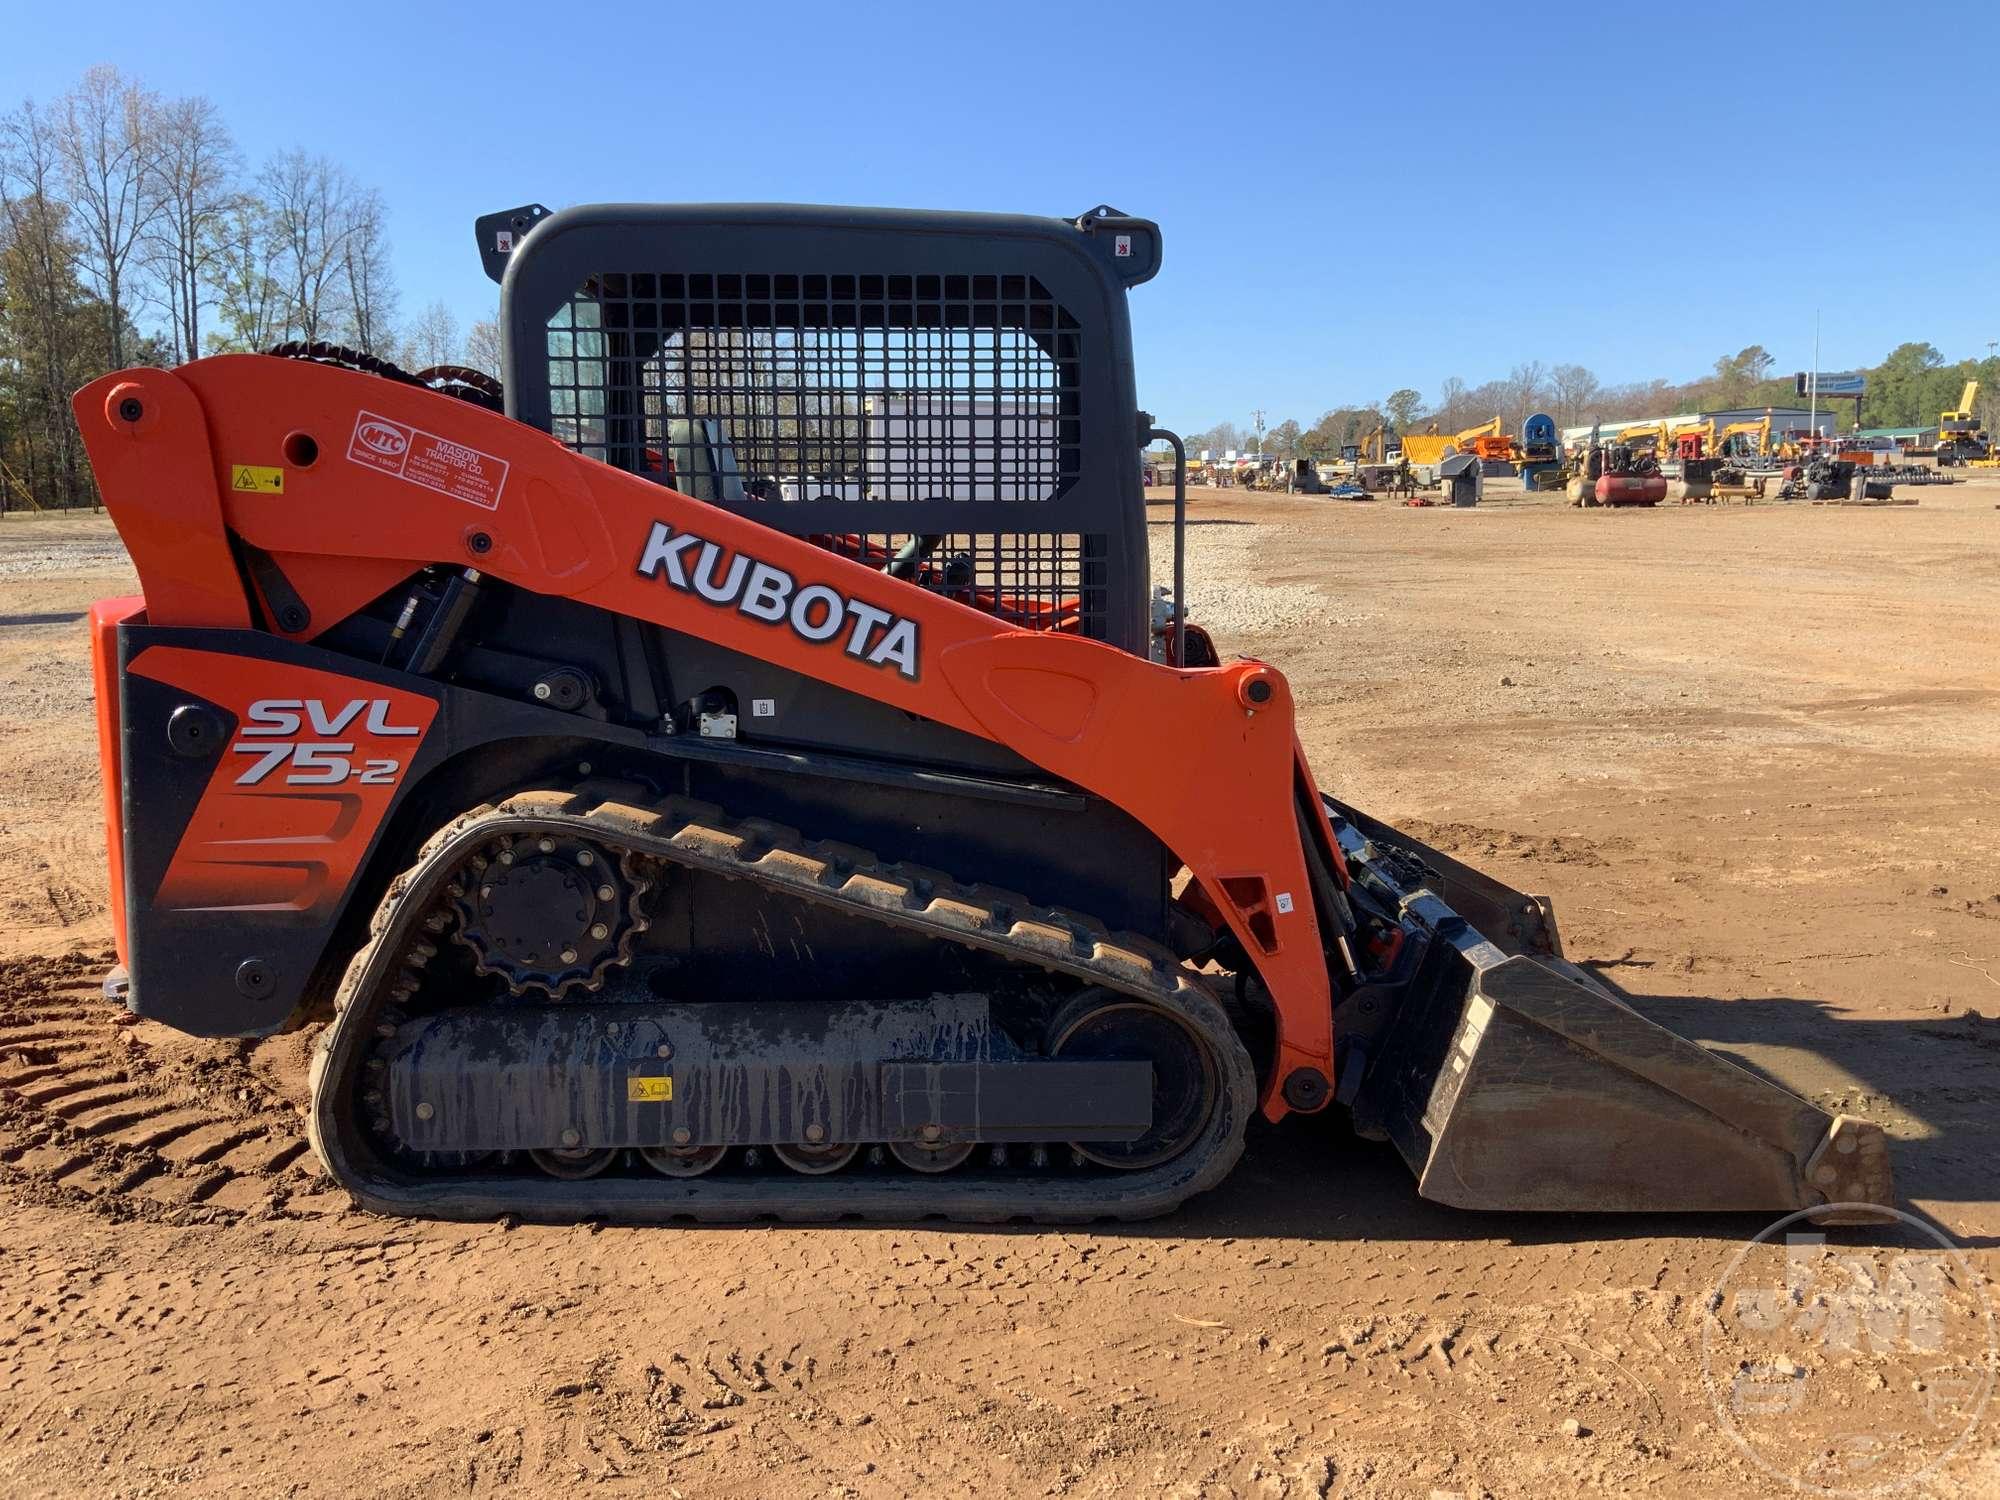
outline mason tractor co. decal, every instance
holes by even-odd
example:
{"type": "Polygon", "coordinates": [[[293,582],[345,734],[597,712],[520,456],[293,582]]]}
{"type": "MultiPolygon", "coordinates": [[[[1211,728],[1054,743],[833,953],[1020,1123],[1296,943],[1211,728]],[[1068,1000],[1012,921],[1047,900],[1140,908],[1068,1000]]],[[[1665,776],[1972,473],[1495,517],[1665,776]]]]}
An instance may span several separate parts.
{"type": "Polygon", "coordinates": [[[497,509],[509,469],[507,461],[366,410],[359,412],[347,453],[348,460],[486,510],[497,509]]]}
{"type": "Polygon", "coordinates": [[[845,654],[874,666],[892,668],[908,681],[919,679],[919,627],[916,621],[894,614],[821,583],[800,584],[789,571],[657,520],[651,527],[637,566],[638,573],[720,608],[734,608],[749,618],[788,628],[804,641],[817,644],[837,642],[845,654]]]}

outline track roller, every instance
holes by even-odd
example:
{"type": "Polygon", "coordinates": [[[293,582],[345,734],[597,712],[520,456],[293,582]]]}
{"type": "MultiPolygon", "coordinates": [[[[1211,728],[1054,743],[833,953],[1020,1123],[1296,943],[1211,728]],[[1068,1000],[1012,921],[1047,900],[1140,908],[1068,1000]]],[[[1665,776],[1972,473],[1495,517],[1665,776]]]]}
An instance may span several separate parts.
{"type": "Polygon", "coordinates": [[[916,1172],[930,1174],[951,1171],[964,1163],[972,1156],[976,1145],[971,1142],[928,1144],[920,1141],[897,1141],[890,1144],[890,1154],[902,1165],[916,1172]]]}
{"type": "Polygon", "coordinates": [[[668,1177],[687,1178],[699,1176],[711,1170],[722,1161],[728,1149],[725,1145],[704,1146],[640,1148],[639,1155],[648,1166],[668,1177]]]}
{"type": "Polygon", "coordinates": [[[548,1175],[565,1180],[583,1180],[596,1177],[610,1166],[617,1153],[613,1149],[580,1147],[536,1149],[528,1153],[535,1164],[548,1175]]]}
{"type": "Polygon", "coordinates": [[[770,1148],[777,1159],[795,1172],[811,1176],[831,1174],[848,1165],[859,1152],[858,1144],[827,1143],[823,1144],[775,1144],[770,1148]]]}

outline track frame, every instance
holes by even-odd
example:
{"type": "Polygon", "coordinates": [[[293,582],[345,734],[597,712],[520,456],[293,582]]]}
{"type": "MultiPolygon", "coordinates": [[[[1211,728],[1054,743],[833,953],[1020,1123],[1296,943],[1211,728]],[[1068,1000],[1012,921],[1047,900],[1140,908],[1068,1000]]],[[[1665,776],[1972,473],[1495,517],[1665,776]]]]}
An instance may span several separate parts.
{"type": "Polygon", "coordinates": [[[471,1221],[506,1216],[549,1223],[593,1219],[628,1223],[949,1219],[962,1222],[1074,1223],[1159,1216],[1220,1181],[1239,1159],[1248,1118],[1256,1112],[1256,1072],[1229,1016],[1207,985],[1163,948],[1130,934],[1113,934],[1088,918],[988,886],[966,886],[937,871],[878,861],[864,849],[807,840],[795,830],[761,819],[730,820],[719,808],[689,799],[657,796],[635,783],[597,781],[567,789],[528,790],[468,812],[435,833],[413,866],[393,881],[338,991],[335,1018],[313,1052],[309,1135],[323,1164],[365,1210],[471,1221]],[[1219,1074],[1216,1107],[1194,1145],[1158,1167],[1074,1176],[963,1177],[953,1174],[537,1179],[442,1167],[412,1172],[373,1148],[354,1105],[372,1045],[400,1002],[415,993],[437,946],[454,876],[474,852],[501,836],[576,836],[694,870],[764,883],[773,890],[1062,974],[1159,1006],[1195,1030],[1211,1051],[1219,1074]]]}

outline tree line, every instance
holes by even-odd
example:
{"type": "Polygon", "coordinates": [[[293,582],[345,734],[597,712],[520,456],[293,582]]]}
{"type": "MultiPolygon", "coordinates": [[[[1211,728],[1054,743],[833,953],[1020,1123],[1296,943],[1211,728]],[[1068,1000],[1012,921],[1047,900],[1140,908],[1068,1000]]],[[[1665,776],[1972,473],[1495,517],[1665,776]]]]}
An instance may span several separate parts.
{"type": "Polygon", "coordinates": [[[497,373],[497,332],[490,322],[464,333],[441,301],[402,319],[382,196],[325,156],[293,148],[248,165],[214,103],[202,97],[166,98],[115,68],[103,65],[52,102],[26,101],[0,119],[0,502],[58,507],[95,503],[96,494],[68,403],[73,390],[110,370],[137,365],[169,366],[206,354],[255,351],[289,339],[334,341],[412,368],[462,362],[497,373]]]}
{"type": "MultiPolygon", "coordinates": [[[[1425,431],[1433,422],[1441,433],[1459,432],[1500,416],[1507,432],[1518,433],[1527,416],[1545,411],[1562,427],[1723,409],[1802,405],[1793,374],[1774,375],[1772,356],[1759,344],[1717,359],[1711,373],[1690,382],[1648,381],[1607,386],[1583,365],[1530,362],[1515,366],[1507,377],[1472,386],[1456,376],[1446,379],[1434,401],[1412,388],[1400,388],[1377,402],[1327,410],[1310,426],[1290,418],[1262,431],[1262,450],[1269,453],[1329,459],[1379,426],[1394,434],[1425,431]]],[[[1935,427],[1943,410],[1955,409],[1967,381],[1980,381],[1976,411],[1989,431],[2000,430],[2000,358],[1948,362],[1929,342],[1903,343],[1869,370],[1860,418],[1867,427],[1935,427]]],[[[1259,445],[1256,426],[1222,422],[1188,439],[1189,451],[1248,451],[1259,445]]],[[[1844,426],[1852,419],[1852,402],[1823,402],[1844,426]]]]}
{"type": "MultiPolygon", "coordinates": [[[[441,301],[402,318],[382,196],[324,155],[286,149],[253,166],[245,162],[216,106],[204,97],[166,98],[113,67],[99,66],[51,103],[26,102],[0,118],[0,510],[28,502],[52,508],[94,503],[97,495],[68,404],[75,389],[109,370],[140,364],[168,366],[206,354],[258,350],[289,339],[334,341],[415,369],[456,362],[498,373],[498,335],[491,320],[462,331],[441,301]]],[[[1224,421],[1191,438],[1192,450],[1251,449],[1329,458],[1373,429],[1455,432],[1499,416],[1510,433],[1535,411],[1547,411],[1562,426],[1713,408],[1794,404],[1793,379],[1773,374],[1769,352],[1756,344],[1717,360],[1711,373],[1695,381],[1605,385],[1583,365],[1528,362],[1477,386],[1451,376],[1432,400],[1406,386],[1375,402],[1326,410],[1311,426],[1290,418],[1265,431],[1224,421]]],[[[1863,420],[1873,426],[1931,426],[1970,378],[1982,381],[1981,413],[1990,429],[2000,428],[2000,359],[1949,363],[1928,343],[1905,343],[1870,370],[1863,420]]]]}

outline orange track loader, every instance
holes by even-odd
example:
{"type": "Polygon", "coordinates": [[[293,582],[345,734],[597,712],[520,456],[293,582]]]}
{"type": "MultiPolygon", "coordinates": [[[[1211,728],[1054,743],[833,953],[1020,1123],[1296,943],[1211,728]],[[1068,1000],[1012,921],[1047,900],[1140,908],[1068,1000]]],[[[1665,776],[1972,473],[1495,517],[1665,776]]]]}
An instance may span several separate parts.
{"type": "Polygon", "coordinates": [[[325,1020],[312,1066],[311,1138],[331,1174],[382,1213],[634,1221],[944,1217],[1059,1222],[1165,1213],[1230,1171],[1250,1120],[1340,1108],[1407,1157],[1426,1196],[1476,1209],[1774,1209],[1889,1200],[1880,1132],[1814,1107],[1650,1023],[1562,956],[1551,911],[1323,794],[1300,751],[1285,677],[1258,661],[1219,662],[1177,605],[1154,620],[1126,295],[1159,268],[1158,227],[1103,207],[1074,220],[765,206],[522,208],[479,220],[479,250],[501,289],[505,387],[463,369],[412,374],[315,345],[108,375],[74,400],[94,468],[145,592],[95,607],[93,629],[122,992],[135,1012],[202,1035],[255,1036],[325,1020]]]}

